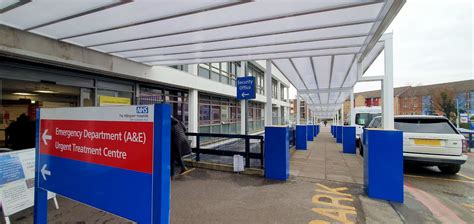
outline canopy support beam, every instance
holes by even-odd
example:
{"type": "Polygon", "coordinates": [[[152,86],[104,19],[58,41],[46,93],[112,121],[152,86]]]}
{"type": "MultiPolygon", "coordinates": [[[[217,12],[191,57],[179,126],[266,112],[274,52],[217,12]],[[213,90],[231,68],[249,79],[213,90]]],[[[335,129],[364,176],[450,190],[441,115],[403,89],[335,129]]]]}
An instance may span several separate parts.
{"type": "Polygon", "coordinates": [[[382,107],[382,125],[384,129],[389,130],[394,129],[394,95],[393,72],[393,33],[384,34],[383,38],[384,40],[384,44],[385,72],[384,77],[382,81],[382,98],[383,102],[382,107]]]}
{"type": "Polygon", "coordinates": [[[272,61],[270,60],[266,60],[266,65],[265,72],[264,77],[265,75],[265,94],[266,98],[265,109],[265,126],[271,126],[272,124],[272,93],[273,95],[272,88],[272,61]]]}

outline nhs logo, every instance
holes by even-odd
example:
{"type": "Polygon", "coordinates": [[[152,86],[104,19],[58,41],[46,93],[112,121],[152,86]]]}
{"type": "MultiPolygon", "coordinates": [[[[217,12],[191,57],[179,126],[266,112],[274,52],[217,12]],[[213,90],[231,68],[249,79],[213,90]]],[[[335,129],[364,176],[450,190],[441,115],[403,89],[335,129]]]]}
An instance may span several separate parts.
{"type": "Polygon", "coordinates": [[[148,106],[137,106],[136,109],[136,113],[141,114],[148,114],[148,106]]]}

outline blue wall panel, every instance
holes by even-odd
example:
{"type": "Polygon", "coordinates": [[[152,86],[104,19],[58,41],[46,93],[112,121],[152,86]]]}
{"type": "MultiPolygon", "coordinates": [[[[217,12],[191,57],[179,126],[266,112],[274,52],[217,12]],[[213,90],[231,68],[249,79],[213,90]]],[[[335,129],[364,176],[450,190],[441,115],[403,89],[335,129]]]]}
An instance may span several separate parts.
{"type": "Polygon", "coordinates": [[[343,126],[337,126],[336,129],[336,142],[338,143],[342,143],[343,134],[342,130],[343,126]]]}
{"type": "Polygon", "coordinates": [[[367,147],[364,153],[364,182],[366,191],[369,197],[379,199],[403,203],[404,199],[403,187],[404,183],[403,170],[403,132],[395,130],[366,129],[367,133],[367,147]]]}
{"type": "Polygon", "coordinates": [[[307,140],[309,141],[313,141],[314,137],[314,126],[312,125],[307,125],[307,140]]]}
{"type": "Polygon", "coordinates": [[[289,175],[289,131],[288,127],[265,127],[265,142],[264,161],[265,167],[264,171],[266,179],[282,180],[284,181],[288,179],[289,175]]]}
{"type": "Polygon", "coordinates": [[[356,153],[356,128],[353,126],[344,126],[343,129],[343,153],[347,153],[354,154],[356,153]]]}
{"type": "Polygon", "coordinates": [[[307,126],[305,125],[296,125],[296,149],[299,150],[306,150],[307,148],[307,126]]]}

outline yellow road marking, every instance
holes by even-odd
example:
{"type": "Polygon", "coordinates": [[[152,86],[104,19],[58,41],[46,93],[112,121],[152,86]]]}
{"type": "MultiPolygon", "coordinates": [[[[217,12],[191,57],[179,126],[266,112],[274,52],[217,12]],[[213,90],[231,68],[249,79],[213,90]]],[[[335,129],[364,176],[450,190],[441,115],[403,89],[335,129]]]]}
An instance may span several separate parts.
{"type": "Polygon", "coordinates": [[[470,183],[474,184],[474,181],[460,180],[444,178],[433,177],[429,177],[413,175],[405,175],[403,176],[410,177],[425,179],[442,180],[446,181],[459,182],[466,183],[470,183]]]}
{"type": "Polygon", "coordinates": [[[190,168],[192,169],[189,169],[186,171],[180,174],[181,175],[185,175],[195,170],[195,168],[190,168]]]}
{"type": "Polygon", "coordinates": [[[474,212],[474,205],[471,205],[463,203],[464,206],[468,208],[473,212],[474,212]]]}
{"type": "Polygon", "coordinates": [[[474,178],[468,176],[460,173],[456,174],[459,175],[467,179],[474,181],[474,178]]]}

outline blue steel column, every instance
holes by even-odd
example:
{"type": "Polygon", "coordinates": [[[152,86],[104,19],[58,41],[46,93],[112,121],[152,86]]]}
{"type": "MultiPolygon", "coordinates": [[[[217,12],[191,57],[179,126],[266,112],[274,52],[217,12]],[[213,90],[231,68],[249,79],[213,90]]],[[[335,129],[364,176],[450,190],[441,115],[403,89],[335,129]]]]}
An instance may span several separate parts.
{"type": "Polygon", "coordinates": [[[343,126],[340,125],[336,127],[336,142],[338,143],[342,143],[343,134],[342,130],[343,126]]]}
{"type": "Polygon", "coordinates": [[[313,136],[316,137],[317,135],[317,125],[314,125],[312,126],[314,131],[313,136]]]}
{"type": "Polygon", "coordinates": [[[286,181],[289,176],[289,131],[288,127],[280,126],[270,126],[265,128],[265,133],[264,160],[265,168],[264,170],[265,178],[269,179],[280,180],[286,181]]]}
{"type": "Polygon", "coordinates": [[[307,126],[305,125],[296,125],[296,149],[299,150],[306,150],[307,148],[307,126]]]}
{"type": "Polygon", "coordinates": [[[314,126],[312,125],[307,125],[307,140],[309,141],[313,141],[314,135],[314,126]]]}
{"type": "Polygon", "coordinates": [[[168,104],[154,104],[154,116],[153,165],[153,172],[152,176],[153,182],[152,196],[153,210],[153,216],[152,224],[164,224],[170,222],[170,167],[171,133],[171,106],[168,104]]]}
{"type": "Polygon", "coordinates": [[[41,171],[40,162],[40,143],[39,145],[40,137],[40,116],[41,110],[38,108],[36,111],[36,128],[35,145],[36,143],[35,152],[36,156],[35,163],[36,170],[35,171],[35,180],[34,203],[34,224],[47,224],[48,209],[47,196],[47,191],[40,188],[39,183],[41,176],[40,169],[41,171]]]}
{"type": "Polygon", "coordinates": [[[352,126],[344,126],[343,129],[343,153],[347,153],[354,154],[356,153],[356,127],[352,126]]]}
{"type": "Polygon", "coordinates": [[[366,129],[367,135],[367,147],[364,152],[364,183],[366,192],[369,197],[379,199],[403,203],[404,199],[403,184],[404,184],[403,169],[403,132],[396,130],[366,129]]]}

